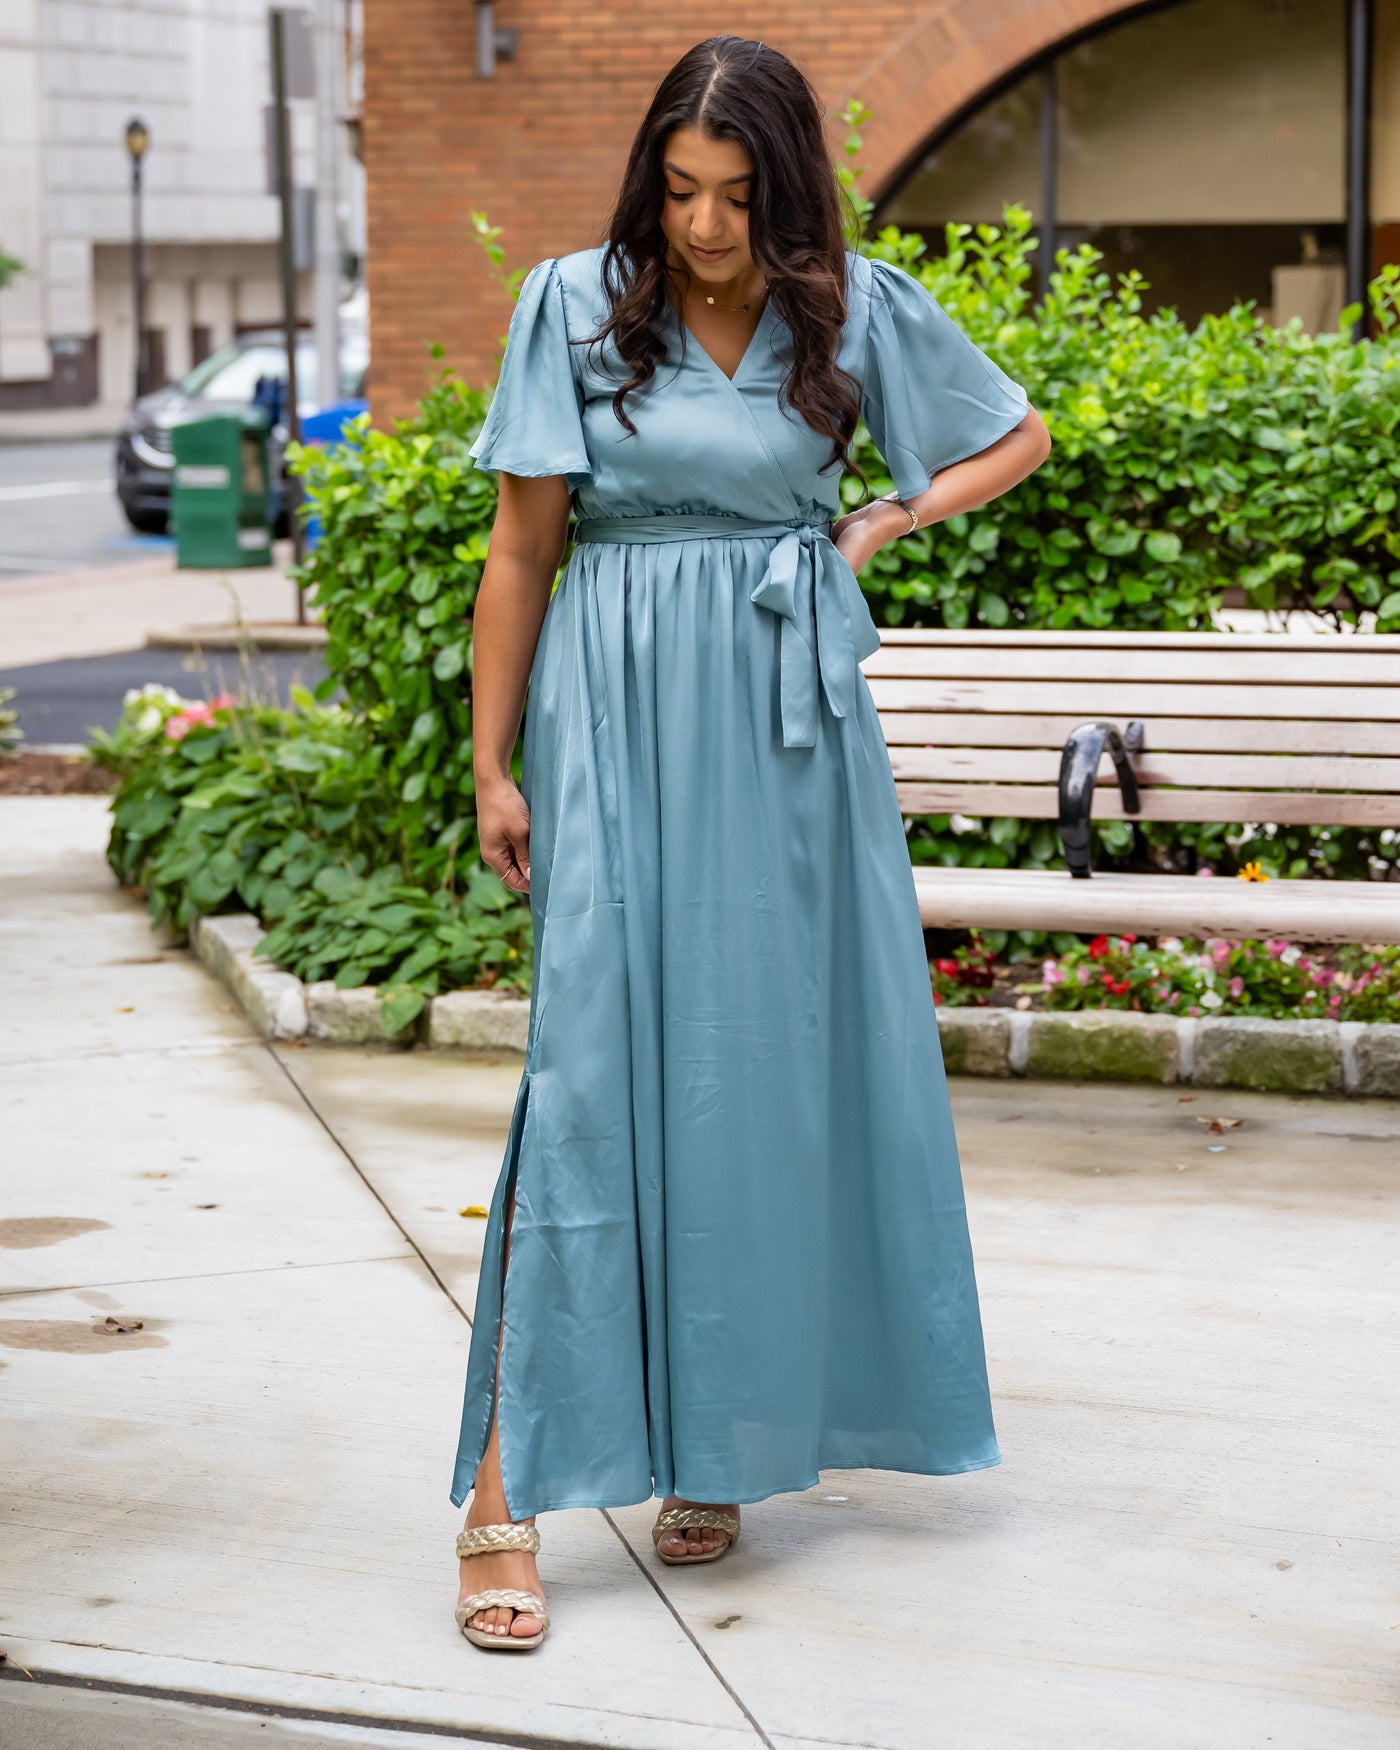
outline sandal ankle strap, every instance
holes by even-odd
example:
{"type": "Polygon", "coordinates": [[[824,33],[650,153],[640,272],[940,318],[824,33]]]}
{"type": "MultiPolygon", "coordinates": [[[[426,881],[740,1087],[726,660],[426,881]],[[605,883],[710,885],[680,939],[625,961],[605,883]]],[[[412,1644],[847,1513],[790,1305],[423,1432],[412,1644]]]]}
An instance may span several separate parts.
{"type": "Polygon", "coordinates": [[[456,1542],[456,1553],[459,1559],[496,1551],[522,1550],[532,1554],[537,1553],[541,1546],[540,1534],[534,1525],[505,1523],[481,1526],[464,1529],[458,1536],[456,1542]]]}

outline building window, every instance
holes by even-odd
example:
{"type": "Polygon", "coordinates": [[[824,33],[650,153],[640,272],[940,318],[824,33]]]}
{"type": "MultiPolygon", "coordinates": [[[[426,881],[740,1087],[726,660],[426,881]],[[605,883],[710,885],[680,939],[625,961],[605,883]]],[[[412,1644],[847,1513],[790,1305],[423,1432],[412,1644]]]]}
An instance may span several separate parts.
{"type": "MultiPolygon", "coordinates": [[[[923,232],[936,249],[946,220],[997,222],[1004,202],[1017,201],[1042,218],[1042,105],[1051,92],[1055,140],[1054,243],[1059,248],[1087,241],[1103,252],[1110,273],[1137,267],[1150,283],[1145,306],[1174,305],[1188,322],[1247,298],[1274,322],[1299,314],[1310,329],[1335,327],[1345,296],[1348,0],[1183,0],[1079,40],[999,94],[937,143],[879,209],[876,220],[923,232]]],[[[1371,161],[1373,272],[1393,253],[1400,206],[1400,0],[1375,0],[1371,161]]]]}

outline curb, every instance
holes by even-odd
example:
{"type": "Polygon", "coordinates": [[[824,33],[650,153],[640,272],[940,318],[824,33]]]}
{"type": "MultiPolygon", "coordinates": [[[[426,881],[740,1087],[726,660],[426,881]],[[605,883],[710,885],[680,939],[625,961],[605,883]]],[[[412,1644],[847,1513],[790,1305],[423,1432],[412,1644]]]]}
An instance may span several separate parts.
{"type": "Polygon", "coordinates": [[[368,986],[344,991],[328,980],[307,984],[252,954],[265,932],[252,914],[227,914],[196,919],[189,930],[194,953],[228,989],[263,1038],[405,1048],[420,1043],[431,1049],[483,1054],[524,1053],[528,1032],[530,1005],[528,997],[490,990],[456,991],[429,999],[419,1017],[395,1035],[386,1035],[381,1027],[378,987],[368,986]]]}
{"type": "MultiPolygon", "coordinates": [[[[939,1006],[936,1010],[945,1071],[951,1075],[1246,1088],[1259,1091],[1400,1098],[1400,1024],[1154,1015],[1115,1010],[1037,1011],[939,1006]]],[[[189,933],[196,954],[234,995],[260,1034],[271,1039],[309,1039],[327,1043],[407,1047],[480,1054],[525,1053],[531,1006],[526,996],[489,990],[456,991],[429,999],[417,1021],[390,1038],[381,1031],[377,987],[343,991],[328,981],[308,985],[252,956],[263,929],[250,913],[197,919],[189,933]]]]}
{"type": "Polygon", "coordinates": [[[192,625],[147,631],[144,648],[182,651],[194,648],[210,651],[237,651],[246,644],[260,652],[302,652],[323,650],[328,642],[327,629],[316,621],[304,625],[251,622],[246,625],[192,625]]]}

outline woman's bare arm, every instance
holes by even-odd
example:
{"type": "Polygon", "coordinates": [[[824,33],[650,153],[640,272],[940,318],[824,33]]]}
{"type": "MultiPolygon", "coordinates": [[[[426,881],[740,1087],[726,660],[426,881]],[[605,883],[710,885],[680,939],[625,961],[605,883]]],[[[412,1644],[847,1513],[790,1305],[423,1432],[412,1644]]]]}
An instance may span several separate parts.
{"type": "Polygon", "coordinates": [[[567,484],[562,476],[534,479],[500,473],[499,501],[473,617],[473,767],[482,858],[512,891],[529,892],[529,812],[511,773],[511,756],[519,731],[530,670],[566,538],[570,502],[567,484]]]}
{"type": "MultiPolygon", "coordinates": [[[[1032,407],[1018,426],[984,450],[937,472],[924,492],[905,501],[917,517],[920,528],[982,506],[1013,488],[1037,469],[1051,453],[1051,439],[1040,414],[1032,407]]],[[[875,500],[841,518],[833,530],[840,550],[857,573],[885,543],[911,531],[908,515],[896,504],[875,500]]]]}

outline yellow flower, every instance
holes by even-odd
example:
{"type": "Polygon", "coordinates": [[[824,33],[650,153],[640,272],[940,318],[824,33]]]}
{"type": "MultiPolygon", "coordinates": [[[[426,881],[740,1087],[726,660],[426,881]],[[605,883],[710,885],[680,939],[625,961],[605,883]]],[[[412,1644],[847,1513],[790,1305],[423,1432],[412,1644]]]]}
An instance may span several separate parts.
{"type": "Polygon", "coordinates": [[[1271,879],[1264,871],[1258,861],[1249,861],[1238,872],[1238,878],[1245,880],[1262,882],[1271,879]]]}

